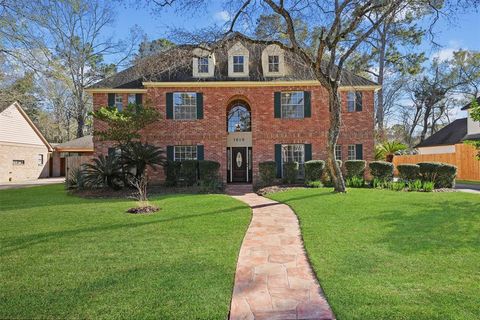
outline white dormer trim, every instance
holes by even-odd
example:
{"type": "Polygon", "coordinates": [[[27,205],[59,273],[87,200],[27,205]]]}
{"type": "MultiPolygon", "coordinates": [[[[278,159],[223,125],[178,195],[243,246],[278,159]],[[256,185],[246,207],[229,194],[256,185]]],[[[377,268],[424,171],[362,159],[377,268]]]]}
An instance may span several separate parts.
{"type": "Polygon", "coordinates": [[[236,42],[228,51],[228,76],[231,77],[249,77],[249,52],[247,48],[243,46],[240,42],[236,42]],[[242,56],[244,57],[244,61],[243,72],[234,72],[233,63],[233,57],[235,56],[242,56]]]}
{"type": "Polygon", "coordinates": [[[192,67],[193,73],[193,77],[200,78],[205,78],[212,77],[214,76],[215,68],[215,58],[214,53],[213,53],[209,51],[201,48],[197,48],[193,50],[193,56],[194,56],[192,60],[193,65],[192,67]],[[206,73],[200,73],[198,69],[199,62],[199,58],[206,58],[204,57],[208,57],[208,72],[206,73]]]}
{"type": "Polygon", "coordinates": [[[470,114],[471,110],[470,108],[467,112],[468,112],[467,127],[467,134],[469,135],[476,134],[480,134],[480,122],[478,121],[474,121],[470,114]]]}
{"type": "Polygon", "coordinates": [[[279,46],[275,44],[271,44],[266,47],[262,52],[262,63],[263,75],[266,77],[277,77],[285,75],[285,65],[284,50],[279,46]],[[275,72],[269,71],[269,56],[278,56],[279,61],[278,70],[279,71],[275,72]]]}

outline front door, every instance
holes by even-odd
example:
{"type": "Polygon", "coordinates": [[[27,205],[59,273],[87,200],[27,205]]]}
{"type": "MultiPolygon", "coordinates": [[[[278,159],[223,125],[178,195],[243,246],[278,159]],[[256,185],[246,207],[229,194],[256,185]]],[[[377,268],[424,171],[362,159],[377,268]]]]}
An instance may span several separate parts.
{"type": "Polygon", "coordinates": [[[248,148],[242,147],[233,147],[232,150],[231,166],[232,170],[232,182],[247,182],[247,160],[246,149],[248,148]]]}

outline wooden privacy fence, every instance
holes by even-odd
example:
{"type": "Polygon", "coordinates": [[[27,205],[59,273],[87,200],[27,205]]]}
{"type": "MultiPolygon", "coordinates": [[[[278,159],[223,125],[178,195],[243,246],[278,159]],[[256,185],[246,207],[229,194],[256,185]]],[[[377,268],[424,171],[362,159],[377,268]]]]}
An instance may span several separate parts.
{"type": "Polygon", "coordinates": [[[472,146],[464,144],[455,144],[455,153],[429,154],[410,155],[394,156],[393,162],[396,166],[400,164],[415,164],[421,162],[439,162],[448,163],[457,166],[457,179],[464,180],[480,180],[480,161],[475,158],[477,153],[476,149],[472,146]]]}
{"type": "Polygon", "coordinates": [[[70,156],[66,157],[66,170],[65,174],[67,179],[70,177],[70,173],[74,170],[78,168],[83,164],[89,162],[93,159],[93,155],[90,155],[86,156],[70,156]]]}

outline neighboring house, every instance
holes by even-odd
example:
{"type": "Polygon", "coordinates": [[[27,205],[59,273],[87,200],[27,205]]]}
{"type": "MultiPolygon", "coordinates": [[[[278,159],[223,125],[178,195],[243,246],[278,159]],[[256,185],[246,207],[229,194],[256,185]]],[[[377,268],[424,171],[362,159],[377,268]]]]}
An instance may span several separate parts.
{"type": "Polygon", "coordinates": [[[52,168],[51,172],[51,176],[55,177],[62,176],[66,176],[67,169],[68,165],[68,159],[72,159],[72,157],[82,157],[83,161],[89,157],[93,157],[94,150],[93,141],[93,136],[91,135],[82,137],[64,143],[58,144],[54,146],[54,151],[51,158],[52,168]]]}
{"type": "MultiPolygon", "coordinates": [[[[165,149],[169,159],[179,161],[187,159],[204,159],[218,161],[221,165],[220,173],[225,182],[255,182],[258,177],[258,166],[260,162],[273,160],[277,162],[277,176],[282,177],[283,162],[298,161],[302,169],[305,162],[311,159],[326,159],[327,136],[330,123],[329,101],[327,92],[314,77],[309,69],[291,53],[284,51],[274,44],[266,45],[256,44],[243,35],[237,34],[228,39],[214,45],[211,50],[190,46],[180,46],[141,61],[137,65],[123,71],[87,89],[93,96],[94,110],[106,105],[115,106],[121,111],[129,103],[143,103],[157,109],[163,118],[142,131],[142,140],[165,149]]],[[[369,80],[346,71],[342,75],[339,95],[342,103],[342,127],[336,151],[337,158],[342,160],[355,159],[374,160],[374,93],[380,86],[369,80]]],[[[108,154],[112,145],[94,136],[95,154],[108,154]]],[[[151,173],[153,180],[162,181],[164,177],[162,169],[151,173]]],[[[102,129],[103,123],[94,121],[94,131],[102,129]]]]}
{"type": "Polygon", "coordinates": [[[49,176],[49,168],[48,161],[50,152],[52,152],[52,148],[21,107],[18,102],[14,102],[0,113],[0,182],[30,180],[49,176]]]}
{"type": "MultiPolygon", "coordinates": [[[[473,120],[470,116],[469,107],[470,109],[470,104],[468,104],[461,109],[463,110],[467,110],[468,114],[468,118],[457,119],[423,141],[416,146],[419,154],[436,154],[455,153],[456,151],[455,145],[462,143],[466,140],[480,140],[480,122],[473,120]]],[[[476,99],[480,103],[480,97],[476,99]]]]}

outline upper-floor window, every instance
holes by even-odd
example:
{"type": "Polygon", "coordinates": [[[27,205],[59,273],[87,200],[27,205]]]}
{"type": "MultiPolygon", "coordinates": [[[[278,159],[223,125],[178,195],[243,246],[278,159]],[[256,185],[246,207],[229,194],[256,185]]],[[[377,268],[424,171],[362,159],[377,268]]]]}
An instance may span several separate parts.
{"type": "Polygon", "coordinates": [[[182,146],[174,146],[174,161],[195,160],[197,160],[197,146],[195,145],[184,145],[182,146]]]}
{"type": "Polygon", "coordinates": [[[174,119],[183,120],[188,120],[197,119],[197,100],[196,93],[188,92],[177,92],[173,94],[173,103],[174,119]]]}
{"type": "Polygon", "coordinates": [[[131,104],[136,104],[136,94],[128,94],[128,102],[129,106],[131,104]]]}
{"type": "Polygon", "coordinates": [[[118,111],[122,111],[123,109],[123,98],[122,94],[115,94],[115,107],[116,107],[118,111]]]}
{"type": "Polygon", "coordinates": [[[243,56],[235,55],[237,56],[233,56],[233,72],[236,73],[243,73],[244,71],[244,63],[245,57],[243,56]]]}
{"type": "Polygon", "coordinates": [[[227,127],[228,132],[251,132],[251,119],[250,112],[247,107],[242,104],[238,103],[233,106],[228,113],[228,117],[227,121],[228,129],[227,127]]]}
{"type": "Polygon", "coordinates": [[[294,92],[281,92],[281,114],[282,118],[304,118],[304,91],[296,91],[294,92]]]}
{"type": "Polygon", "coordinates": [[[272,55],[268,56],[268,71],[274,73],[280,72],[279,71],[279,56],[277,55],[272,55]]]}
{"type": "Polygon", "coordinates": [[[336,145],[335,148],[335,159],[338,160],[342,160],[342,150],[341,145],[336,145]]]}
{"type": "Polygon", "coordinates": [[[206,74],[204,73],[209,73],[209,58],[207,57],[199,57],[198,60],[198,71],[199,75],[201,73],[206,74]]]}
{"type": "Polygon", "coordinates": [[[13,160],[12,163],[12,165],[17,166],[21,166],[25,165],[25,160],[13,160]]]}
{"type": "Polygon", "coordinates": [[[349,91],[347,94],[347,111],[349,112],[362,111],[363,97],[362,92],[349,91]]]}

